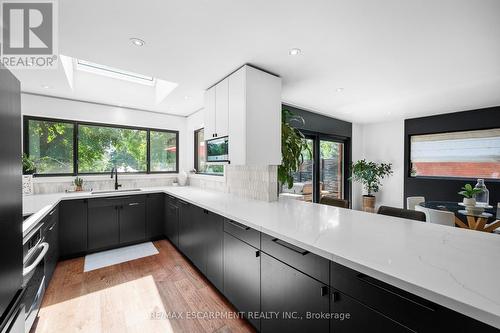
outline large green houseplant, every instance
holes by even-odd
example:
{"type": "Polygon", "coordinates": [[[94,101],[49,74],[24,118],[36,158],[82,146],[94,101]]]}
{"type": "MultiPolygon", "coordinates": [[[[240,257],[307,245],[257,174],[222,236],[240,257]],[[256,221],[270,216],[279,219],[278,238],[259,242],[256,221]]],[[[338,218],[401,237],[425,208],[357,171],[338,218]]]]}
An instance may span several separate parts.
{"type": "Polygon", "coordinates": [[[284,108],[282,110],[282,130],[281,134],[282,138],[281,142],[282,158],[282,162],[278,169],[278,179],[281,184],[285,185],[289,188],[293,188],[293,173],[299,170],[304,158],[304,153],[311,157],[312,153],[306,142],[305,137],[298,129],[292,126],[292,123],[296,122],[300,124],[304,124],[304,119],[288,110],[284,108]]]}
{"type": "Polygon", "coordinates": [[[356,181],[361,183],[368,194],[363,196],[363,210],[368,211],[374,211],[375,199],[374,193],[378,192],[382,185],[380,181],[393,173],[391,163],[377,163],[363,159],[351,164],[351,175],[350,180],[356,181]]]}

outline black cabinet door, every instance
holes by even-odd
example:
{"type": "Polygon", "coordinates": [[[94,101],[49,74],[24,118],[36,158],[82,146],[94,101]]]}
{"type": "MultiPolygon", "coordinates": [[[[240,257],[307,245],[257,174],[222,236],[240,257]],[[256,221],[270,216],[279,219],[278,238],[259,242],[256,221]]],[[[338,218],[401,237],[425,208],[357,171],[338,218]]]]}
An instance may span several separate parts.
{"type": "Polygon", "coordinates": [[[165,209],[164,232],[166,237],[177,247],[179,247],[179,212],[177,200],[173,197],[167,195],[166,199],[165,209]]]}
{"type": "Polygon", "coordinates": [[[164,199],[165,195],[161,193],[154,194],[148,194],[146,198],[147,217],[146,224],[146,237],[149,239],[157,239],[162,237],[163,233],[164,206],[164,199]]]}
{"type": "Polygon", "coordinates": [[[178,246],[181,252],[191,260],[194,258],[193,233],[194,229],[193,210],[190,204],[178,199],[179,209],[178,213],[179,217],[178,240],[179,244],[178,246]]]}
{"type": "Polygon", "coordinates": [[[89,250],[95,250],[115,246],[119,244],[119,225],[118,212],[122,204],[121,198],[117,197],[115,198],[106,198],[89,200],[88,207],[88,246],[89,250]]]}
{"type": "Polygon", "coordinates": [[[331,332],[339,333],[346,332],[382,332],[386,333],[395,332],[414,332],[378,312],[368,307],[348,296],[335,290],[332,299],[332,313],[334,317],[330,320],[331,326],[331,332]]]}
{"type": "Polygon", "coordinates": [[[206,272],[205,274],[209,281],[218,289],[222,291],[223,289],[223,239],[224,235],[223,228],[223,217],[205,210],[203,212],[205,229],[204,236],[206,243],[206,272]]]}
{"type": "Polygon", "coordinates": [[[59,256],[59,235],[58,237],[59,216],[57,206],[49,214],[47,218],[44,234],[45,236],[45,240],[49,245],[49,249],[45,257],[44,267],[45,271],[45,283],[47,288],[51,279],[56,267],[59,256]]]}
{"type": "Polygon", "coordinates": [[[87,200],[63,200],[59,205],[59,248],[61,257],[67,257],[85,253],[87,249],[87,200]]]}
{"type": "MultiPolygon", "coordinates": [[[[260,312],[260,251],[253,247],[229,234],[224,232],[224,265],[223,290],[224,294],[233,305],[240,311],[248,313],[253,312],[260,312]]],[[[260,330],[260,320],[255,318],[248,318],[251,324],[260,330]]]]}
{"type": "Polygon", "coordinates": [[[146,237],[146,200],[145,196],[134,196],[123,198],[122,204],[119,211],[119,238],[120,244],[135,242],[144,241],[146,237]]]}
{"type": "Polygon", "coordinates": [[[261,264],[261,311],[264,313],[278,313],[277,318],[267,318],[261,320],[261,332],[322,332],[329,333],[329,321],[326,316],[325,318],[307,315],[311,313],[319,316],[322,314],[327,315],[329,311],[330,300],[328,286],[312,278],[266,254],[262,253],[261,264]]]}
{"type": "Polygon", "coordinates": [[[207,247],[206,246],[208,242],[207,231],[208,227],[206,219],[206,214],[204,214],[203,209],[197,206],[190,205],[191,229],[189,237],[191,246],[190,249],[190,258],[195,266],[206,276],[207,247]]]}

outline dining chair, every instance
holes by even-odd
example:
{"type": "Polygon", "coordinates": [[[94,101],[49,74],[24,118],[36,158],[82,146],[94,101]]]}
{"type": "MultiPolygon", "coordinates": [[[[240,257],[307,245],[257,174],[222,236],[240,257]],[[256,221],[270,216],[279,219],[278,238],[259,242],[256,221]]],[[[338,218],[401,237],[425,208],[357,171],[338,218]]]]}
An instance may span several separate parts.
{"type": "Polygon", "coordinates": [[[407,209],[411,210],[415,210],[415,207],[420,204],[420,203],[425,202],[425,197],[421,196],[413,196],[411,197],[407,197],[407,209]]]}
{"type": "Polygon", "coordinates": [[[455,213],[450,211],[432,209],[426,208],[418,205],[415,207],[416,211],[420,211],[424,213],[426,217],[427,222],[435,224],[450,226],[455,226],[455,213]]]}
{"type": "Polygon", "coordinates": [[[426,215],[422,212],[417,211],[413,210],[399,208],[387,206],[380,206],[377,212],[377,214],[398,217],[425,222],[426,220],[426,215]]]}
{"type": "Polygon", "coordinates": [[[349,201],[329,196],[323,196],[320,200],[320,204],[323,204],[337,207],[344,208],[349,208],[349,201]]]}

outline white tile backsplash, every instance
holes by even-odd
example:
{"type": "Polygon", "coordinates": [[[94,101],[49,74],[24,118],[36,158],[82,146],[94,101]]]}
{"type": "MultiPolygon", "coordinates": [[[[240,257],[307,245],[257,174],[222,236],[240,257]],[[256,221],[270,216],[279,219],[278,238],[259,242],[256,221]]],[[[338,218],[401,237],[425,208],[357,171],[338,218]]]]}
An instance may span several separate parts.
{"type": "Polygon", "coordinates": [[[192,186],[234,194],[242,197],[266,201],[277,201],[278,195],[277,166],[237,166],[225,165],[224,177],[216,176],[189,175],[189,184],[192,186]]]}
{"type": "MultiPolygon", "coordinates": [[[[119,177],[119,183],[123,186],[119,189],[152,187],[161,186],[167,186],[172,185],[173,181],[177,179],[177,175],[139,175],[135,176],[128,175],[119,177]]],[[[74,191],[75,187],[73,183],[74,177],[37,177],[33,179],[33,184],[34,194],[38,194],[59,193],[67,191],[74,191]]],[[[112,179],[108,176],[85,176],[79,175],[84,180],[83,187],[83,191],[100,190],[110,190],[114,189],[114,179],[112,179]]]]}

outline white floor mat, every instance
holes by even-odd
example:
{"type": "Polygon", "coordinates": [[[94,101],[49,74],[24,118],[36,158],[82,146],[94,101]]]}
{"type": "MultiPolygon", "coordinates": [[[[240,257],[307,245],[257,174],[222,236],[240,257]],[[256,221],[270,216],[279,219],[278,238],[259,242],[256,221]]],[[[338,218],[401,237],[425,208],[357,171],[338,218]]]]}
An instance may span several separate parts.
{"type": "Polygon", "coordinates": [[[143,243],[96,253],[85,256],[84,271],[86,272],[113,265],[157,254],[159,253],[158,251],[152,242],[143,243]]]}

